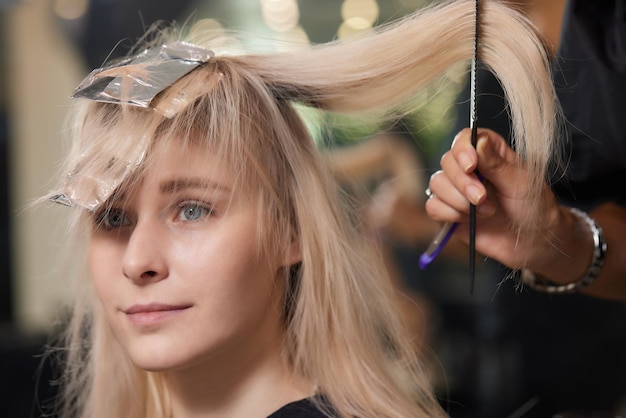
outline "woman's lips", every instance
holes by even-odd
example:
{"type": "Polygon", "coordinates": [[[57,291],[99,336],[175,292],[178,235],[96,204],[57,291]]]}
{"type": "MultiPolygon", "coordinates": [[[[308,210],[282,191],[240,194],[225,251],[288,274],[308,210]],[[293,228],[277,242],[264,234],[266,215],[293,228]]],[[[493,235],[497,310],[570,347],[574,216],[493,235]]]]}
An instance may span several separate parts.
{"type": "Polygon", "coordinates": [[[155,303],[150,304],[140,305],[134,305],[123,311],[131,322],[141,326],[154,325],[176,316],[191,307],[191,305],[174,305],[155,303]]]}

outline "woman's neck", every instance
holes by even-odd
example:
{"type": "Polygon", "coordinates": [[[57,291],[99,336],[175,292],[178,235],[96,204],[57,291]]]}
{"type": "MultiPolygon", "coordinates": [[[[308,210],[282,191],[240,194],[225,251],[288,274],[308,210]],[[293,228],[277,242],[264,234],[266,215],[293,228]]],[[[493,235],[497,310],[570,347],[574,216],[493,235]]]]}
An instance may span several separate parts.
{"type": "MultiPolygon", "coordinates": [[[[281,346],[277,343],[275,347],[271,345],[264,350],[253,350],[253,355],[243,356],[239,353],[230,352],[203,364],[172,372],[167,372],[165,378],[172,409],[172,418],[218,417],[222,418],[237,417],[265,417],[285,404],[311,396],[313,392],[313,385],[305,379],[296,376],[281,355],[281,346]]],[[[249,351],[249,347],[242,347],[242,351],[249,351]]]]}

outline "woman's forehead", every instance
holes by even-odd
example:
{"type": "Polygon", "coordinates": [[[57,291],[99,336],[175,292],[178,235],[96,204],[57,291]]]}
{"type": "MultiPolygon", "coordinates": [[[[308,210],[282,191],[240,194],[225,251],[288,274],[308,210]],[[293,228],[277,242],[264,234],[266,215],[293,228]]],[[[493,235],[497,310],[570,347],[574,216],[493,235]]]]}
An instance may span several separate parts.
{"type": "Polygon", "coordinates": [[[121,205],[132,204],[138,196],[150,196],[158,199],[169,196],[176,197],[184,194],[198,198],[212,199],[217,198],[230,200],[234,198],[247,200],[253,198],[253,193],[241,193],[241,186],[238,176],[238,172],[227,159],[220,158],[209,148],[203,147],[198,144],[183,143],[173,140],[163,140],[154,143],[141,168],[122,183],[104,205],[121,205]]]}
{"type": "Polygon", "coordinates": [[[236,170],[231,161],[218,151],[215,147],[174,137],[155,141],[149,153],[143,176],[190,178],[199,177],[209,177],[218,179],[222,182],[234,182],[236,170]]]}

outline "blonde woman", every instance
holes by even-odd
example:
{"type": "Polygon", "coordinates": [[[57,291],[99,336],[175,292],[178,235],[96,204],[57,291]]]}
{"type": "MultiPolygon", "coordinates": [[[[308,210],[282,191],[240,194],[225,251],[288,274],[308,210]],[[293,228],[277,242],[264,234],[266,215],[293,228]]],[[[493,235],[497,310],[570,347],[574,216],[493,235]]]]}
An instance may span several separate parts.
{"type": "MultiPolygon", "coordinates": [[[[474,1],[442,2],[369,35],[294,52],[269,55],[220,52],[220,40],[191,30],[186,37],[167,29],[126,62],[98,70],[80,86],[68,126],[72,144],[60,186],[50,197],[71,207],[77,248],[87,248],[84,258],[74,250],[71,259],[87,261],[79,268],[76,295],[67,332],[61,415],[65,417],[417,417],[437,417],[445,414],[414,351],[415,344],[398,317],[396,297],[377,253],[339,199],[335,185],[294,104],[343,113],[370,112],[384,118],[388,110],[403,109],[412,96],[452,66],[467,62],[474,52],[474,1]]],[[[482,2],[480,56],[501,80],[510,100],[519,145],[525,147],[527,163],[534,164],[539,182],[549,156],[556,108],[545,53],[531,26],[520,15],[497,2],[482,2]]]]}

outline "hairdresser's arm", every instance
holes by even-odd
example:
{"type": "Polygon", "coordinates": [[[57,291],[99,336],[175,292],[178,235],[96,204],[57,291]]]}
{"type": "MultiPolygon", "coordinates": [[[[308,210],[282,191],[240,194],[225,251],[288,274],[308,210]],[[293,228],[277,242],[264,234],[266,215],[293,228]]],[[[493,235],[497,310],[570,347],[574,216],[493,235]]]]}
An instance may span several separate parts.
{"type": "MultiPolygon", "coordinates": [[[[577,281],[586,273],[592,258],[593,246],[591,233],[588,225],[558,203],[549,186],[545,183],[540,193],[539,204],[535,206],[529,204],[525,188],[525,169],[515,164],[515,154],[500,135],[487,129],[480,130],[476,151],[470,143],[470,132],[467,128],[457,136],[451,149],[442,157],[440,170],[431,177],[429,186],[434,195],[426,204],[426,211],[432,219],[442,222],[458,222],[457,235],[464,241],[468,241],[468,223],[469,201],[477,205],[476,250],[514,269],[526,268],[558,284],[564,284],[577,281]],[[528,228],[518,229],[529,216],[537,221],[528,228]],[[482,183],[473,173],[477,168],[486,180],[482,183]]],[[[626,247],[626,208],[607,202],[589,213],[603,229],[608,248],[604,267],[598,279],[582,292],[598,297],[626,300],[626,257],[621,257],[626,247]]]]}

